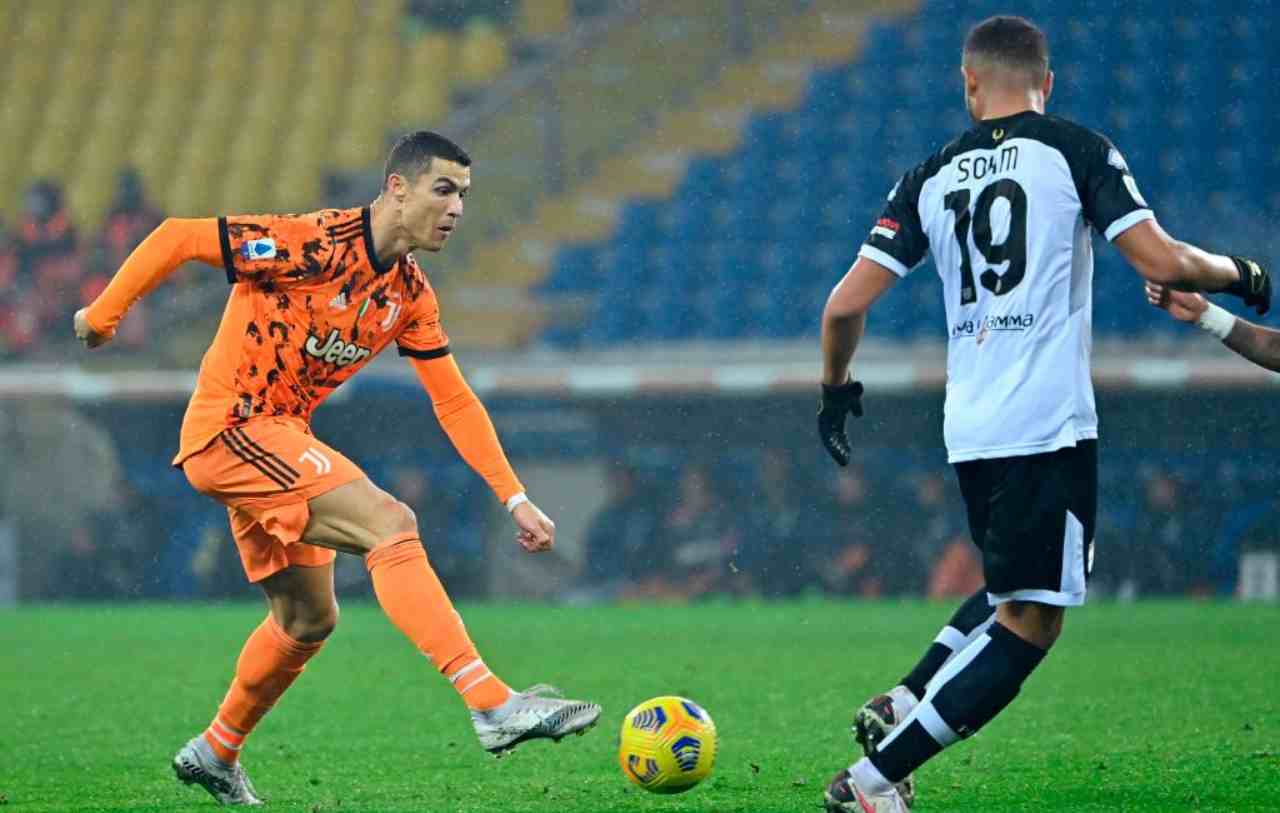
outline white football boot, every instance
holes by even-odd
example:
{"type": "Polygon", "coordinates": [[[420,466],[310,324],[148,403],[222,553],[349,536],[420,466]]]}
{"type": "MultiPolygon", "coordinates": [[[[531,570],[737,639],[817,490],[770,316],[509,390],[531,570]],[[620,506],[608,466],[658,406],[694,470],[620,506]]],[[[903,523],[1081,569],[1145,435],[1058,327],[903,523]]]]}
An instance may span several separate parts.
{"type": "Polygon", "coordinates": [[[835,776],[824,793],[824,808],[829,813],[909,813],[910,809],[895,787],[887,793],[873,795],[858,787],[850,770],[844,770],[835,776]]]}
{"type": "Polygon", "coordinates": [[[238,761],[233,765],[227,765],[217,757],[202,736],[197,736],[185,744],[175,755],[172,765],[177,778],[185,784],[198,784],[206,790],[223,806],[239,805],[256,806],[265,804],[257,795],[243,768],[238,761]]]}
{"type": "MultiPolygon", "coordinates": [[[[916,706],[918,702],[912,692],[900,684],[885,694],[877,695],[869,699],[855,714],[852,734],[863,750],[868,757],[876,748],[916,706]]],[[[913,774],[909,774],[902,782],[898,783],[897,788],[903,800],[908,807],[914,803],[916,792],[913,774]]]]}
{"type": "Polygon", "coordinates": [[[485,750],[498,755],[508,752],[524,741],[541,738],[549,738],[556,741],[570,734],[583,734],[595,724],[602,710],[598,704],[582,701],[561,699],[557,690],[544,684],[539,684],[519,693],[515,693],[502,705],[492,710],[471,712],[473,726],[481,745],[485,750]]]}

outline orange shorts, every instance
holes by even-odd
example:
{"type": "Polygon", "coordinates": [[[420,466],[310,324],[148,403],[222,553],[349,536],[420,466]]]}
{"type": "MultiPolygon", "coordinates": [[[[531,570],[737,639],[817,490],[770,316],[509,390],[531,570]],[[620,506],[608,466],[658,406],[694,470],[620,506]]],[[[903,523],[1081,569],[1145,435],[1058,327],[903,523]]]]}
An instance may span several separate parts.
{"type": "Polygon", "coordinates": [[[359,467],[343,455],[316,439],[304,422],[287,418],[263,417],[223,431],[209,445],[180,464],[193,488],[227,506],[232,532],[249,582],[258,582],[292,565],[319,566],[334,562],[335,551],[302,543],[302,536],[310,516],[308,500],[366,476],[359,467]]]}

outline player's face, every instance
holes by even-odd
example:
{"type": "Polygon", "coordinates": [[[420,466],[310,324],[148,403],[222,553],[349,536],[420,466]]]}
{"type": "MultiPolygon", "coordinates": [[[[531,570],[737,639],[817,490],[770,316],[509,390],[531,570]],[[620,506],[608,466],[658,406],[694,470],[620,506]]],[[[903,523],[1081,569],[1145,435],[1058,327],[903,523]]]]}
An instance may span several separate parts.
{"type": "Polygon", "coordinates": [[[471,186],[470,169],[454,162],[437,158],[432,161],[430,168],[409,186],[402,203],[401,222],[415,248],[433,252],[440,251],[451,234],[458,226],[463,213],[463,200],[471,186]]]}

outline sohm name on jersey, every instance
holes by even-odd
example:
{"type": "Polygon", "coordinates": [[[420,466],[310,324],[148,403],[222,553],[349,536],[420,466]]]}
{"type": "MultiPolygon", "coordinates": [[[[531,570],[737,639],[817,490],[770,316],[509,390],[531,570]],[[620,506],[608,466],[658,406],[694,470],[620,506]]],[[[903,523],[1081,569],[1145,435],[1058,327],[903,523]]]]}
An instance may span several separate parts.
{"type": "Polygon", "coordinates": [[[958,182],[964,182],[972,178],[976,180],[989,176],[1017,169],[1018,153],[1018,147],[1013,144],[1000,149],[998,153],[989,156],[979,155],[962,157],[957,163],[957,169],[959,173],[958,182]]]}

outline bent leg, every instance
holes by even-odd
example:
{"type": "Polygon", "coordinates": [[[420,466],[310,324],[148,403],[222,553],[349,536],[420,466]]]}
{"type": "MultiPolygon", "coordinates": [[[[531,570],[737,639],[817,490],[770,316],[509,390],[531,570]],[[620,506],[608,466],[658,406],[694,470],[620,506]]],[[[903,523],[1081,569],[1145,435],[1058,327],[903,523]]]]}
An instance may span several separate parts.
{"type": "Polygon", "coordinates": [[[1010,602],[997,609],[997,620],[936,674],[921,702],[869,757],[856,764],[852,770],[861,787],[890,788],[943,749],[973,734],[1000,713],[1017,695],[1024,681],[1038,666],[1047,652],[1039,643],[1051,644],[1061,626],[1064,609],[1030,602],[1010,602]],[[1017,633],[1003,624],[1005,618],[1015,619],[1017,633]]]}
{"type": "Polygon", "coordinates": [[[997,621],[1023,640],[1045,651],[1052,647],[1060,635],[1065,617],[1065,608],[1031,601],[1009,601],[998,606],[996,612],[997,621]]]}
{"type": "Polygon", "coordinates": [[[318,652],[337,622],[337,605],[333,590],[333,568],[330,564],[316,567],[289,567],[265,579],[262,584],[270,609],[269,614],[248,638],[237,661],[235,677],[215,717],[204,733],[204,739],[215,755],[228,765],[236,761],[249,734],[301,674],[309,660],[318,652]]]}
{"type": "Polygon", "coordinates": [[[331,634],[338,622],[339,610],[334,589],[334,568],[331,564],[317,567],[292,566],[269,577],[261,582],[267,599],[271,616],[282,630],[291,638],[302,643],[320,643],[331,634]]]}
{"type": "Polygon", "coordinates": [[[364,555],[377,598],[387,616],[452,683],[470,709],[479,710],[494,709],[510,699],[512,691],[486,668],[441,582],[430,565],[418,533],[416,517],[407,506],[364,478],[309,500],[311,516],[303,538],[308,543],[364,555]]]}
{"type": "Polygon", "coordinates": [[[995,614],[988,602],[985,586],[964,602],[954,613],[946,626],[941,630],[920,661],[899,683],[905,687],[918,699],[924,696],[927,685],[950,658],[967,647],[979,635],[988,628],[994,619],[995,614]]]}

